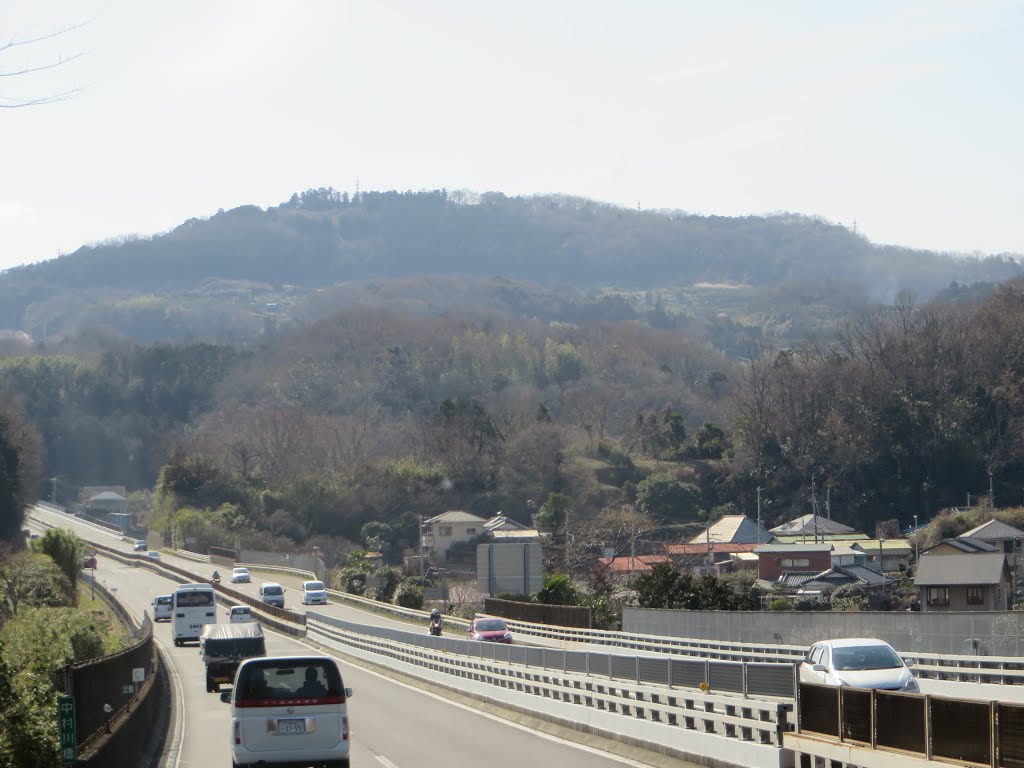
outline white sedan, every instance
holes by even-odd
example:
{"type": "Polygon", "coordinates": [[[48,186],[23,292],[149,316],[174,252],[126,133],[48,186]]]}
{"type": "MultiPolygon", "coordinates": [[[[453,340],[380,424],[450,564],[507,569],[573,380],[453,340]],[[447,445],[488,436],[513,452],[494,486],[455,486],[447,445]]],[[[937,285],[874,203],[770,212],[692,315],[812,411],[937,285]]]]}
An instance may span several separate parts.
{"type": "Polygon", "coordinates": [[[909,668],[912,662],[902,659],[890,645],[878,639],[853,638],[821,641],[811,646],[799,669],[800,681],[827,685],[898,691],[913,693],[919,692],[918,682],[909,668]]]}
{"type": "Polygon", "coordinates": [[[232,572],[230,579],[231,583],[251,583],[251,575],[249,569],[244,567],[235,567],[232,572]]]}

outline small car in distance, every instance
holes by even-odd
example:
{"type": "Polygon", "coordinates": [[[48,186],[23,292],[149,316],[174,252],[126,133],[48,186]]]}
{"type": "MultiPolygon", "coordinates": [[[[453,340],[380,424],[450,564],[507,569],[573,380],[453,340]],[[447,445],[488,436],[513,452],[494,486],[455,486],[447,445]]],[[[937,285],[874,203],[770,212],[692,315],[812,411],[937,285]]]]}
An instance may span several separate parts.
{"type": "Polygon", "coordinates": [[[248,568],[244,567],[235,567],[232,571],[230,579],[231,583],[251,583],[251,574],[248,568]]]}
{"type": "Polygon", "coordinates": [[[259,597],[266,604],[283,609],[285,607],[284,594],[284,589],[281,584],[272,582],[265,582],[259,586],[259,597]]]}
{"type": "Polygon", "coordinates": [[[154,621],[170,621],[172,609],[172,595],[160,595],[155,597],[152,603],[153,615],[154,621]]]}
{"type": "Polygon", "coordinates": [[[138,539],[133,541],[133,551],[144,551],[148,549],[146,541],[141,539],[138,539]]]}
{"type": "Polygon", "coordinates": [[[353,690],[344,687],[341,673],[334,659],[324,656],[281,656],[245,659],[239,666],[232,691],[221,693],[221,700],[231,704],[232,763],[237,766],[259,765],[271,768],[275,765],[302,766],[349,766],[351,744],[347,702],[353,690]]]}
{"type": "Polygon", "coordinates": [[[305,581],[302,585],[302,593],[301,600],[302,604],[308,605],[313,604],[325,605],[328,603],[325,585],[322,581],[305,581]]]}
{"type": "Polygon", "coordinates": [[[145,552],[145,557],[153,560],[157,560],[157,561],[161,560],[161,556],[159,552],[153,550],[149,550],[145,552]]]}
{"type": "Polygon", "coordinates": [[[246,605],[238,605],[230,608],[228,613],[229,623],[247,623],[255,621],[250,607],[246,605]]]}
{"type": "Polygon", "coordinates": [[[801,682],[915,693],[919,692],[918,682],[910,669],[912,662],[902,659],[890,645],[881,640],[865,638],[851,638],[820,641],[812,645],[799,668],[799,677],[801,682]]]}
{"type": "Polygon", "coordinates": [[[492,617],[477,617],[472,620],[468,633],[469,639],[473,640],[511,644],[513,640],[512,635],[504,619],[492,617]]]}

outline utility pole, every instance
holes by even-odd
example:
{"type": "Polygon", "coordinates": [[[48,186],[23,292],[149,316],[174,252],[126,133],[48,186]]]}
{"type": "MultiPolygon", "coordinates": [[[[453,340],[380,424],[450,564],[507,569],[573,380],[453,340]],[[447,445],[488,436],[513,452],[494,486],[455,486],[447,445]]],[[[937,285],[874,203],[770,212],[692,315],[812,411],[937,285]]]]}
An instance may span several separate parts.
{"type": "Polygon", "coordinates": [[[756,490],[757,490],[757,544],[764,543],[760,540],[762,539],[761,504],[761,488],[759,485],[756,490]]]}
{"type": "Polygon", "coordinates": [[[989,490],[990,492],[990,502],[993,512],[996,508],[994,494],[994,487],[993,474],[990,470],[989,474],[990,482],[989,490]]]}
{"type": "Polygon", "coordinates": [[[56,504],[56,478],[51,476],[51,503],[56,504]]]}
{"type": "Polygon", "coordinates": [[[913,534],[915,539],[914,546],[915,544],[915,564],[919,559],[919,548],[918,525],[918,515],[914,514],[914,530],[913,534]]]}

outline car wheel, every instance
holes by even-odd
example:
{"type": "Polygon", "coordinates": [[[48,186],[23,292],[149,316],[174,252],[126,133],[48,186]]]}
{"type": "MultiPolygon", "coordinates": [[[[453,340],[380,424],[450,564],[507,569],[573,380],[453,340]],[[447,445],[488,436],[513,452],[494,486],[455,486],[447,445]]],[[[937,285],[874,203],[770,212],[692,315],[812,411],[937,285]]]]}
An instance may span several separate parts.
{"type": "Polygon", "coordinates": [[[206,681],[206,686],[207,692],[215,692],[219,686],[219,684],[214,683],[208,675],[206,681]]]}

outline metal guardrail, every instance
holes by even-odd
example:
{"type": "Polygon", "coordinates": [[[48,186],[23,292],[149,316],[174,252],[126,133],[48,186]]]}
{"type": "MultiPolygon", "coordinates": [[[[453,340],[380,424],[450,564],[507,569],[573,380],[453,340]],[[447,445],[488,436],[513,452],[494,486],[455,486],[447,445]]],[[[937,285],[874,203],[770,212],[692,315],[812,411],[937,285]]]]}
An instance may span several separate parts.
{"type": "Polygon", "coordinates": [[[923,759],[1000,768],[1019,768],[1024,762],[1024,705],[878,690],[872,690],[799,683],[797,699],[797,728],[792,738],[787,734],[783,742],[803,754],[828,759],[834,754],[834,744],[842,745],[852,761],[877,752],[915,755],[923,759]]]}
{"type": "Polygon", "coordinates": [[[577,651],[542,647],[482,642],[473,640],[431,636],[425,633],[354,623],[314,612],[306,613],[307,631],[322,631],[323,625],[344,629],[348,632],[412,646],[437,649],[445,653],[462,657],[480,658],[560,673],[574,673],[616,682],[626,681],[638,685],[647,685],[670,689],[684,687],[753,697],[793,698],[796,670],[793,664],[752,663],[627,656],[589,651],[577,651]]]}
{"type": "Polygon", "coordinates": [[[563,702],[602,710],[663,725],[670,729],[686,729],[774,747],[781,746],[782,735],[789,727],[790,702],[741,699],[698,690],[677,692],[630,679],[596,679],[578,666],[584,666],[587,653],[555,651],[562,660],[561,668],[528,663],[530,655],[552,653],[551,649],[529,648],[435,637],[351,623],[314,613],[306,624],[310,636],[327,645],[349,651],[353,648],[450,675],[563,702]]]}

